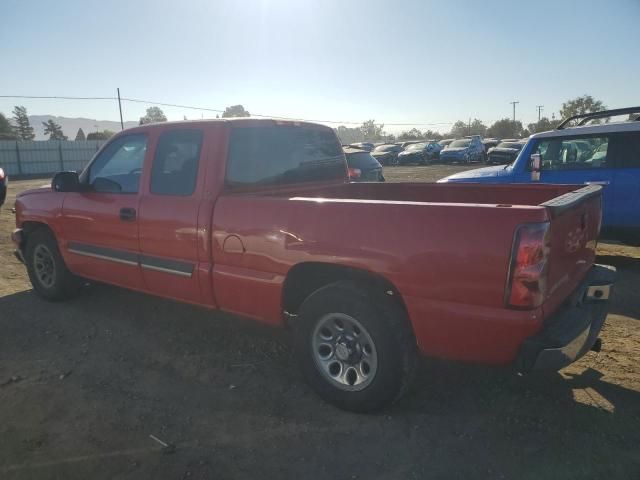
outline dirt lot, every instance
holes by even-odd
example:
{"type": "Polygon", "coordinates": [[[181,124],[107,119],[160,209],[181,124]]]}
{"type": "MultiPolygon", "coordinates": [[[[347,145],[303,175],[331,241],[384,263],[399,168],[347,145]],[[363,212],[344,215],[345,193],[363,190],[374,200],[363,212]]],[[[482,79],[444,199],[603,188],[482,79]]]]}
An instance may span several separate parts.
{"type": "MultiPolygon", "coordinates": [[[[412,393],[384,414],[366,416],[344,413],[322,402],[305,386],[293,361],[286,332],[270,330],[232,317],[107,286],[92,286],[80,297],[68,303],[48,304],[33,296],[23,268],[13,257],[8,237],[14,220],[9,207],[0,212],[0,252],[3,268],[0,285],[0,478],[120,479],[245,478],[334,478],[338,479],[507,478],[530,479],[573,478],[640,478],[640,249],[608,244],[600,246],[600,261],[618,266],[620,273],[616,297],[603,336],[603,352],[591,353],[559,374],[520,378],[510,371],[424,360],[412,393]],[[176,446],[175,453],[165,453],[149,434],[176,446]]],[[[404,167],[385,169],[389,181],[435,180],[461,167],[404,167]]],[[[47,181],[12,181],[8,201],[10,207],[16,192],[47,181]]]]}

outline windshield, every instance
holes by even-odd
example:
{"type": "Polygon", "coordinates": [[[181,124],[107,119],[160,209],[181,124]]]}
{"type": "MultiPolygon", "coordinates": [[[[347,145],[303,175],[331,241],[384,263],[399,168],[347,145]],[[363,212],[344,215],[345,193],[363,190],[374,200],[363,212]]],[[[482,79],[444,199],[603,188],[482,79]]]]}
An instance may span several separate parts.
{"type": "Polygon", "coordinates": [[[393,151],[399,148],[397,145],[381,145],[377,147],[376,147],[374,151],[379,152],[386,152],[393,151]]]}
{"type": "Polygon", "coordinates": [[[518,150],[522,148],[523,144],[519,143],[509,142],[503,142],[498,145],[497,148],[503,148],[518,149],[518,150]]]}
{"type": "Polygon", "coordinates": [[[424,149],[426,147],[426,143],[417,143],[415,144],[411,144],[407,146],[405,150],[411,151],[420,150],[424,149]]]}
{"type": "Polygon", "coordinates": [[[459,139],[461,140],[456,140],[452,142],[449,144],[449,148],[458,148],[467,147],[471,144],[471,139],[459,139]]]}

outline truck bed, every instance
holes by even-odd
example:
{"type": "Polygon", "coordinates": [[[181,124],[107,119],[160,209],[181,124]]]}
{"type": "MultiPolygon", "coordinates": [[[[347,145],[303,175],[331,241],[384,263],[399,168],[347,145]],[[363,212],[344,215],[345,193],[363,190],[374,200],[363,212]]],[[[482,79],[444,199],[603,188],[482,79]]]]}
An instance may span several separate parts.
{"type": "Polygon", "coordinates": [[[504,363],[512,360],[521,341],[539,330],[545,318],[549,317],[581,282],[594,260],[600,213],[600,187],[542,185],[408,184],[352,184],[295,187],[224,193],[217,201],[214,219],[216,230],[213,245],[216,260],[213,281],[217,299],[224,308],[275,323],[280,321],[280,284],[291,269],[307,262],[340,265],[374,272],[392,283],[405,301],[422,351],[436,356],[459,359],[482,359],[491,363],[504,363]],[[540,308],[519,311],[505,307],[505,293],[515,233],[521,224],[550,222],[549,294],[540,308]],[[271,298],[272,308],[267,317],[252,308],[251,297],[271,298]],[[224,249],[229,236],[239,239],[243,245],[232,251],[224,249]],[[481,318],[478,323],[470,324],[468,318],[481,318]],[[252,291],[245,299],[240,291],[252,291]],[[486,348],[490,345],[500,344],[500,348],[486,348]],[[450,338],[458,339],[453,348],[450,338]]]}

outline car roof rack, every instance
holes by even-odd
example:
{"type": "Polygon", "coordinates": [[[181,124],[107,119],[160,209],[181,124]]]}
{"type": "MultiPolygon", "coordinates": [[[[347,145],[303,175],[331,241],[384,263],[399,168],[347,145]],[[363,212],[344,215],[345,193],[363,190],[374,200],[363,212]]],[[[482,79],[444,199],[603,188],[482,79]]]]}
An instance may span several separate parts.
{"type": "MultiPolygon", "coordinates": [[[[636,113],[640,112],[640,107],[625,107],[627,108],[614,109],[574,115],[563,120],[556,128],[556,130],[563,130],[566,124],[574,120],[581,119],[577,126],[582,126],[592,119],[603,118],[620,115],[636,113]]],[[[640,120],[640,116],[637,116],[634,121],[640,120]]]]}

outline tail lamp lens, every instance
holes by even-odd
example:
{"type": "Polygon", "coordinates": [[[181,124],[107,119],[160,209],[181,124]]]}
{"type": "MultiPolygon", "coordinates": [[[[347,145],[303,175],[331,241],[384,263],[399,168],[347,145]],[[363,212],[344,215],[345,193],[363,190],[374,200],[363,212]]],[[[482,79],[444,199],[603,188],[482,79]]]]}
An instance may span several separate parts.
{"type": "Polygon", "coordinates": [[[360,178],[362,172],[361,170],[357,168],[353,168],[349,167],[348,170],[348,175],[350,179],[356,179],[360,178]]]}
{"type": "Polygon", "coordinates": [[[4,180],[5,176],[5,173],[3,169],[1,167],[0,170],[0,180],[4,180]]]}
{"type": "Polygon", "coordinates": [[[546,295],[548,266],[548,260],[550,249],[550,235],[549,222],[521,225],[516,232],[514,242],[506,294],[506,301],[509,306],[520,308],[535,308],[542,304],[546,295]]]}

